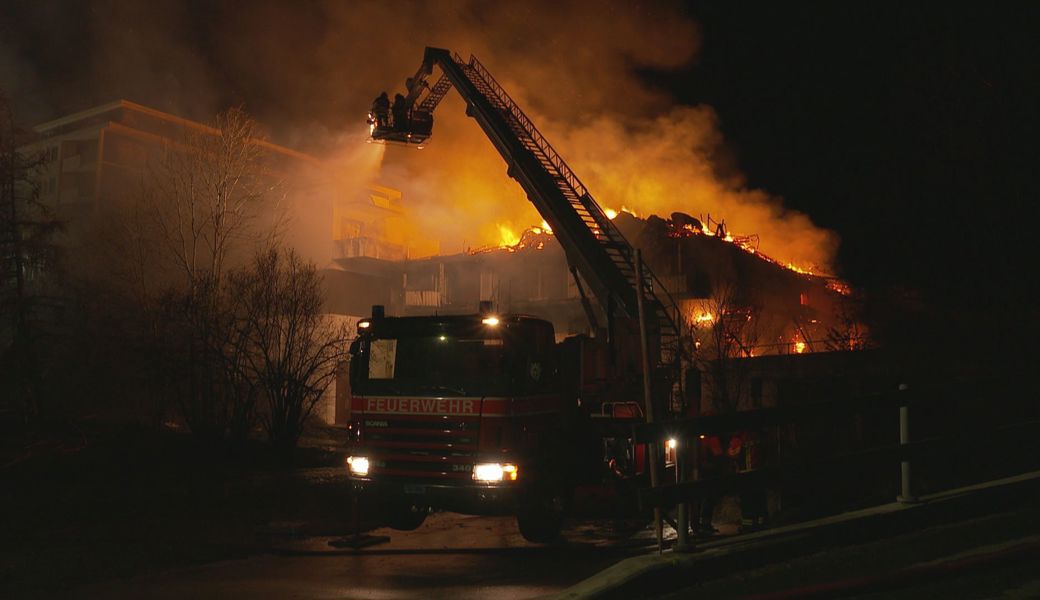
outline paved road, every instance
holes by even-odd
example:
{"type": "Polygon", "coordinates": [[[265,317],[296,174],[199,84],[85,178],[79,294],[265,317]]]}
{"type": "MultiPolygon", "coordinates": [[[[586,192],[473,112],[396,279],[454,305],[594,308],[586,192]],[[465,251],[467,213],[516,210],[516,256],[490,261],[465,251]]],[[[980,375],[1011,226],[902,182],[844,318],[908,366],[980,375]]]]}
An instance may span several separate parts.
{"type": "Polygon", "coordinates": [[[371,533],[391,536],[391,542],[352,553],[330,549],[326,539],[317,538],[279,544],[281,548],[301,555],[268,555],[177,570],[121,581],[104,582],[65,592],[67,597],[85,598],[228,599],[308,598],[319,599],[400,599],[471,598],[528,599],[553,594],[638,551],[649,532],[641,529],[635,538],[607,523],[578,523],[567,529],[565,543],[551,547],[534,546],[521,539],[512,518],[474,517],[445,513],[431,516],[418,531],[406,533],[380,529],[371,533]]]}
{"type": "Polygon", "coordinates": [[[869,543],[840,548],[743,572],[726,578],[698,583],[663,597],[672,600],[683,598],[748,598],[776,600],[790,598],[997,598],[1040,598],[1040,507],[1034,506],[923,530],[869,543]]]}
{"type": "MultiPolygon", "coordinates": [[[[181,569],[120,581],[109,581],[67,591],[62,597],[119,599],[140,598],[174,599],[199,598],[260,600],[277,598],[352,599],[527,599],[552,595],[631,555],[645,553],[652,542],[648,528],[619,529],[606,522],[586,522],[568,527],[565,543],[550,547],[535,546],[522,540],[511,518],[469,517],[447,513],[431,516],[419,531],[407,533],[376,529],[373,534],[391,536],[391,542],[355,552],[331,549],[324,537],[280,542],[281,553],[181,569]]],[[[1040,597],[1040,506],[1029,507],[922,530],[869,543],[840,548],[747,571],[720,580],[690,581],[687,587],[664,598],[755,598],[759,600],[809,597],[906,598],[954,597],[959,598],[1040,597]]]]}

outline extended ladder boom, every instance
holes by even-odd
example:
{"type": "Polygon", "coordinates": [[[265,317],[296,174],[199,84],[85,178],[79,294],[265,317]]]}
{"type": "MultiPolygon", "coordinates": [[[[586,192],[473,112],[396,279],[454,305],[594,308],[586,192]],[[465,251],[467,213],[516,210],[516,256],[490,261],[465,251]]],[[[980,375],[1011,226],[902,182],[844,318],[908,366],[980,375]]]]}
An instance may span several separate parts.
{"type": "MultiPolygon", "coordinates": [[[[409,81],[408,103],[411,109],[428,117],[450,88],[454,87],[467,103],[467,114],[475,119],[507,163],[509,175],[518,181],[565,250],[568,260],[586,282],[609,321],[617,310],[626,317],[637,320],[637,271],[633,249],[571,169],[514,101],[474,56],[467,61],[445,49],[426,48],[423,65],[409,81]],[[427,81],[435,65],[444,73],[432,87],[427,81]]],[[[649,328],[660,347],[662,360],[670,362],[678,355],[679,331],[676,321],[678,313],[676,306],[659,281],[644,267],[644,300],[649,328]]]]}

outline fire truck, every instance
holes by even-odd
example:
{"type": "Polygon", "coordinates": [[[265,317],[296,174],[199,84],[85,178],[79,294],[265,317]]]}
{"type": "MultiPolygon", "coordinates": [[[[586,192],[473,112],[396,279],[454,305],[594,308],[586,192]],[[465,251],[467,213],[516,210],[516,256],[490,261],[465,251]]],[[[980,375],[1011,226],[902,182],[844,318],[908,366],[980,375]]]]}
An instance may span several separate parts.
{"type": "Polygon", "coordinates": [[[515,515],[522,535],[532,542],[548,542],[557,537],[575,489],[583,485],[626,482],[637,487],[656,461],[653,449],[631,443],[631,425],[678,407],[681,352],[676,304],[567,164],[481,63],[438,48],[427,48],[420,69],[407,80],[406,112],[399,113],[390,126],[370,114],[371,142],[423,145],[432,133],[434,109],[453,87],[467,103],[467,114],[476,120],[563,247],[592,332],[557,342],[552,323],[532,316],[494,313],[483,301],[477,314],[454,316],[392,317],[376,306],[371,316],[359,322],[358,337],[351,347],[351,443],[348,468],[357,491],[374,499],[391,528],[416,529],[431,510],[515,515]],[[430,84],[436,67],[441,75],[430,84]]]}

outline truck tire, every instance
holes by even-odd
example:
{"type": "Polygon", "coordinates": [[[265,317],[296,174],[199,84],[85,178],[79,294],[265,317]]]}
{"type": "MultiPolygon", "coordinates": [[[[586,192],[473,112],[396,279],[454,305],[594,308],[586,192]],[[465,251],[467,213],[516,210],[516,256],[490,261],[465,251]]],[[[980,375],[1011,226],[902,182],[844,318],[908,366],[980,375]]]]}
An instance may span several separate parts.
{"type": "Polygon", "coordinates": [[[419,528],[426,519],[427,513],[424,509],[403,503],[387,503],[381,510],[382,520],[386,526],[399,531],[413,531],[419,528]]]}
{"type": "Polygon", "coordinates": [[[564,508],[565,500],[562,493],[553,492],[540,494],[525,501],[521,504],[516,517],[518,527],[523,539],[533,543],[547,544],[555,541],[559,538],[564,518],[564,508]]]}

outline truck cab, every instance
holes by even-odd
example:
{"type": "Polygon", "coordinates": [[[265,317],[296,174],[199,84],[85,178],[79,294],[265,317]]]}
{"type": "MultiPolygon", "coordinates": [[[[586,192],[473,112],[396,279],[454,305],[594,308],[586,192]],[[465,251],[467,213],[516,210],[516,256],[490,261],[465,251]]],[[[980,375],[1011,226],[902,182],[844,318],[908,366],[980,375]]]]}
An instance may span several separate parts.
{"type": "Polygon", "coordinates": [[[353,345],[350,371],[353,438],[347,463],[356,490],[374,499],[388,525],[401,529],[415,529],[429,512],[440,509],[469,514],[516,515],[522,534],[532,541],[547,541],[559,534],[567,477],[558,458],[571,407],[560,392],[554,331],[551,322],[524,315],[497,315],[489,312],[459,316],[387,317],[375,309],[372,318],[359,322],[359,336],[353,345]]]}

